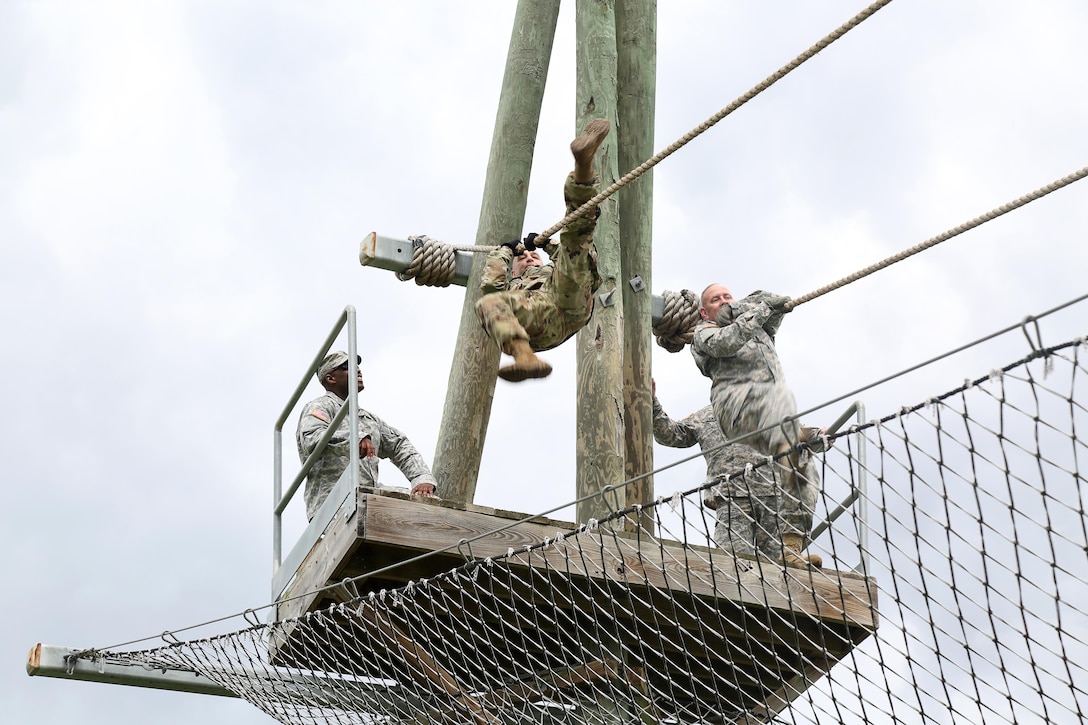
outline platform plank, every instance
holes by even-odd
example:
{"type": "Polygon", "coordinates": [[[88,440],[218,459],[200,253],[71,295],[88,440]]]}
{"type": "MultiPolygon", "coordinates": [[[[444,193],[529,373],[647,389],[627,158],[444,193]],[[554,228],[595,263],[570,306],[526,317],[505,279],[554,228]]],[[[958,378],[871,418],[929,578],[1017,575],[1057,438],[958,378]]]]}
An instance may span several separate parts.
{"type": "MultiPolygon", "coordinates": [[[[571,570],[574,574],[635,585],[688,591],[696,595],[729,598],[743,603],[795,611],[869,628],[875,627],[874,610],[864,578],[853,574],[821,569],[805,571],[767,565],[744,572],[712,564],[712,556],[724,561],[722,552],[666,540],[598,529],[578,534],[580,546],[565,539],[528,554],[534,565],[571,570]],[[585,555],[587,548],[600,553],[591,559],[585,555]]],[[[367,502],[365,516],[358,533],[365,541],[419,551],[440,549],[496,529],[496,517],[475,512],[427,506],[416,507],[390,497],[374,497],[367,502]]],[[[536,545],[563,532],[544,524],[524,522],[471,543],[471,551],[478,558],[505,556],[508,551],[536,545]]]]}

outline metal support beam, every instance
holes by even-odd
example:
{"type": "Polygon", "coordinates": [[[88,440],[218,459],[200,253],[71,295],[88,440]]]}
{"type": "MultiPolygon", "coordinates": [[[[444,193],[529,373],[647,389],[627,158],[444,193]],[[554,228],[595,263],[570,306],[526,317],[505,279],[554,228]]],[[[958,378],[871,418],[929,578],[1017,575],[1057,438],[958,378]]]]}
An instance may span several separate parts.
{"type": "Polygon", "coordinates": [[[39,643],[30,650],[26,667],[28,675],[133,686],[219,696],[238,697],[234,693],[193,672],[168,669],[149,669],[141,665],[109,662],[104,660],[82,659],[77,656],[80,650],[63,647],[44,645],[39,643]]]}
{"type": "MultiPolygon", "coordinates": [[[[398,272],[404,272],[413,260],[413,242],[379,235],[375,232],[371,232],[361,241],[359,258],[362,265],[398,272]]],[[[465,287],[471,271],[473,256],[471,252],[457,251],[455,255],[455,269],[453,284],[465,287]]]]}
{"type": "MultiPolygon", "coordinates": [[[[411,241],[378,235],[376,232],[371,232],[360,242],[360,265],[396,272],[404,272],[412,262],[413,245],[411,241]]],[[[473,252],[456,251],[455,274],[452,284],[465,286],[471,269],[473,252]]],[[[660,321],[665,309],[664,296],[654,294],[651,300],[651,313],[652,325],[656,326],[660,321]]]]}
{"type": "MultiPolygon", "coordinates": [[[[419,710],[421,702],[394,681],[375,678],[338,675],[326,677],[319,674],[266,666],[260,669],[244,668],[219,668],[209,674],[214,677],[221,676],[224,681],[245,681],[248,687],[259,686],[269,699],[312,707],[326,707],[358,712],[360,705],[378,698],[396,703],[398,708],[406,710],[419,710]]],[[[188,670],[149,668],[142,664],[123,661],[108,656],[92,657],[78,655],[85,650],[39,644],[30,650],[26,667],[28,675],[210,695],[238,697],[236,693],[212,682],[210,678],[188,670]]]]}

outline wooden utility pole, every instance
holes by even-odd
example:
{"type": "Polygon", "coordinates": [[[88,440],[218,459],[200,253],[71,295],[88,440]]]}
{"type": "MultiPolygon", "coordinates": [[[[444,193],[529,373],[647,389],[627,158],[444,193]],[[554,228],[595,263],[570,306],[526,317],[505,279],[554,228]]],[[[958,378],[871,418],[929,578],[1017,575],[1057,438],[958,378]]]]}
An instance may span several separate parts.
{"type": "MultiPolygon", "coordinates": [[[[625,473],[628,480],[653,470],[652,400],[650,391],[652,370],[652,230],[653,190],[651,170],[618,192],[621,277],[623,282],[624,362],[623,366],[625,473]]],[[[636,167],[654,154],[656,66],[656,0],[618,0],[616,7],[618,66],[618,101],[619,133],[617,138],[619,168],[625,172],[636,167]]],[[[626,505],[651,502],[654,498],[653,478],[649,477],[628,484],[626,494],[626,505]]],[[[637,523],[644,531],[653,532],[652,517],[637,523]]]]}
{"type": "MultiPolygon", "coordinates": [[[[518,0],[500,96],[476,240],[476,245],[496,245],[522,235],[531,168],[543,97],[560,5],[559,0],[518,0]]],[[[442,497],[462,504],[473,501],[496,382],[495,372],[500,352],[492,340],[486,335],[475,314],[475,303],[480,297],[479,285],[487,255],[476,253],[466,288],[456,350],[450,374],[433,469],[442,497]]]]}
{"type": "MultiPolygon", "coordinates": [[[[598,268],[602,280],[591,321],[577,334],[577,404],[576,423],[577,495],[580,499],[624,480],[623,387],[623,290],[619,289],[621,274],[619,247],[618,201],[613,196],[602,204],[594,238],[598,256],[598,268]]],[[[576,84],[576,133],[580,133],[588,121],[597,118],[609,118],[613,130],[596,154],[595,164],[603,189],[618,179],[616,151],[617,146],[616,21],[612,4],[591,0],[576,0],[577,79],[576,84]]],[[[625,506],[625,492],[621,487],[612,496],[590,498],[577,504],[576,517],[579,522],[602,518],[616,508],[625,506]]]]}

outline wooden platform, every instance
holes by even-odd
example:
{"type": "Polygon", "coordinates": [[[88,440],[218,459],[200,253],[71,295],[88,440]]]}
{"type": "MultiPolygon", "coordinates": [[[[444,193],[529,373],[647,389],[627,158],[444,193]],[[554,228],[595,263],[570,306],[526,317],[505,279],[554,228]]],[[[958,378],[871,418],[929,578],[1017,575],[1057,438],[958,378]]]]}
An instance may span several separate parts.
{"type": "MultiPolygon", "coordinates": [[[[335,670],[394,680],[427,678],[457,708],[469,707],[478,722],[489,722],[488,705],[516,695],[530,702],[554,697],[557,689],[580,688],[609,679],[636,687],[662,714],[684,713],[680,720],[719,716],[723,700],[758,720],[769,720],[877,628],[875,581],[846,571],[788,569],[736,559],[715,547],[699,547],[603,529],[556,542],[556,534],[577,528],[571,524],[476,506],[460,506],[393,493],[362,490],[346,498],[283,591],[270,648],[271,664],[315,669],[312,624],[293,619],[368,592],[393,589],[465,565],[468,546],[407,563],[343,588],[314,593],[326,585],[371,572],[506,526],[503,530],[470,543],[472,557],[502,559],[512,549],[523,553],[487,570],[498,605],[480,598],[458,597],[461,612],[439,611],[433,629],[421,629],[393,608],[362,605],[340,626],[365,629],[364,641],[382,641],[381,653],[343,655],[335,670]],[[472,642],[472,667],[439,656],[448,640],[472,642]],[[504,686],[484,695],[458,682],[479,681],[481,667],[488,682],[502,681],[504,686]],[[548,538],[551,545],[524,552],[548,538]]],[[[329,669],[328,650],[323,649],[321,667],[329,669]]],[[[408,593],[401,600],[432,596],[408,593]]]]}

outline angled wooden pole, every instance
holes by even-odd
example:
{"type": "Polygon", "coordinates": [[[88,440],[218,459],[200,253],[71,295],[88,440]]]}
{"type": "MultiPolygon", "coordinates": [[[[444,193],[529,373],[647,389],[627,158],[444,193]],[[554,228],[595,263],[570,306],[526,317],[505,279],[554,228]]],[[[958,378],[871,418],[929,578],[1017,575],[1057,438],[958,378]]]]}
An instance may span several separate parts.
{"type": "MultiPolygon", "coordinates": [[[[522,235],[530,175],[540,113],[560,5],[559,0],[519,0],[509,47],[487,170],[476,245],[495,245],[522,235]]],[[[485,334],[475,314],[474,306],[480,296],[479,285],[487,255],[474,255],[464,300],[456,350],[453,360],[433,468],[443,498],[466,504],[473,500],[496,381],[495,373],[500,353],[493,341],[485,334]]]]}
{"type": "MultiPolygon", "coordinates": [[[[653,181],[652,170],[618,192],[621,275],[623,281],[624,411],[625,475],[629,480],[653,469],[652,399],[650,390],[652,370],[652,237],[653,181]]],[[[626,170],[634,168],[654,154],[655,93],[656,83],[656,0],[619,0],[616,5],[618,69],[619,169],[626,170]]],[[[629,484],[626,493],[626,505],[651,502],[654,497],[653,478],[649,477],[629,484]]],[[[643,521],[628,520],[630,526],[640,525],[646,531],[653,532],[653,519],[647,515],[643,521]]]]}
{"type": "MultiPolygon", "coordinates": [[[[619,248],[618,201],[609,198],[602,204],[595,234],[599,272],[602,280],[591,321],[577,334],[577,400],[576,429],[577,495],[580,499],[624,480],[623,410],[623,290],[618,288],[621,276],[619,248]]],[[[576,0],[577,79],[576,84],[576,132],[580,133],[588,121],[597,118],[609,118],[613,130],[595,155],[595,165],[604,188],[618,179],[616,150],[617,146],[616,27],[613,5],[592,0],[576,0]]],[[[576,516],[579,523],[605,516],[616,507],[624,507],[624,491],[618,488],[615,496],[589,498],[577,504],[576,516]]]]}

